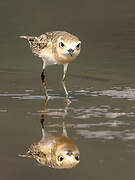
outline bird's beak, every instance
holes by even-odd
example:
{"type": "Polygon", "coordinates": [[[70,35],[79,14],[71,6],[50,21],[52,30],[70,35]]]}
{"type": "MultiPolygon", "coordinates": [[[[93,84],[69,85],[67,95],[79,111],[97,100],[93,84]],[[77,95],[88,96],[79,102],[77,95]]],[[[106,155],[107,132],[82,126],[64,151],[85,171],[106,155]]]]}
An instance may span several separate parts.
{"type": "Polygon", "coordinates": [[[73,54],[74,50],[70,48],[68,51],[71,57],[73,54]]]}

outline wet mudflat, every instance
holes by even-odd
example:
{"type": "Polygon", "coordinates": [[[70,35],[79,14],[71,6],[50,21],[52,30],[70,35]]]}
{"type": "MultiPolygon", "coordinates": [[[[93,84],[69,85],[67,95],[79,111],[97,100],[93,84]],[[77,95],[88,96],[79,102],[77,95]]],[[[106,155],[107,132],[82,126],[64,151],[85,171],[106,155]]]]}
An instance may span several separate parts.
{"type": "Polygon", "coordinates": [[[6,180],[10,179],[39,179],[43,178],[48,179],[87,179],[120,180],[135,179],[134,167],[135,163],[135,74],[134,68],[135,66],[135,22],[134,3],[117,2],[117,3],[105,1],[101,3],[99,1],[82,3],[78,1],[77,8],[74,3],[69,7],[69,4],[62,3],[61,5],[41,2],[32,4],[33,10],[30,14],[31,1],[26,6],[25,1],[18,3],[18,1],[7,2],[3,1],[1,4],[1,12],[3,16],[6,8],[9,12],[3,17],[8,20],[2,21],[2,26],[0,32],[1,42],[0,89],[0,130],[1,134],[0,138],[1,146],[0,150],[1,168],[1,178],[6,180]],[[62,70],[62,66],[58,66],[48,67],[46,73],[48,88],[49,99],[46,106],[45,99],[40,80],[40,76],[42,64],[41,60],[36,57],[32,56],[28,46],[17,37],[20,35],[31,33],[35,35],[48,31],[58,29],[77,33],[82,41],[82,52],[75,62],[71,63],[69,67],[66,82],[70,95],[70,103],[66,104],[63,90],[61,84],[62,70]],[[78,165],[72,169],[58,170],[43,166],[34,159],[30,158],[24,158],[17,156],[20,154],[25,154],[32,143],[37,142],[41,139],[41,126],[40,121],[44,114],[44,125],[47,131],[55,135],[62,134],[62,123],[64,120],[68,136],[75,142],[80,152],[80,161],[78,165]],[[74,18],[69,17],[69,9],[72,13],[76,12],[74,18]],[[63,16],[60,15],[63,11],[63,16]]]}

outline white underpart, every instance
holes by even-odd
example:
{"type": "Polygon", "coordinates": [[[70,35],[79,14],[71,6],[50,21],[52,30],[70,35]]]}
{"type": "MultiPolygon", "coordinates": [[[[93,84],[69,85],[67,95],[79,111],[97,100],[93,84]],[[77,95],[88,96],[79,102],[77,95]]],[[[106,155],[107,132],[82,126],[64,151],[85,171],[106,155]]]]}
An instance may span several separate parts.
{"type": "Polygon", "coordinates": [[[52,56],[47,56],[42,58],[43,62],[43,68],[44,70],[46,66],[51,65],[58,64],[57,60],[52,56]]]}

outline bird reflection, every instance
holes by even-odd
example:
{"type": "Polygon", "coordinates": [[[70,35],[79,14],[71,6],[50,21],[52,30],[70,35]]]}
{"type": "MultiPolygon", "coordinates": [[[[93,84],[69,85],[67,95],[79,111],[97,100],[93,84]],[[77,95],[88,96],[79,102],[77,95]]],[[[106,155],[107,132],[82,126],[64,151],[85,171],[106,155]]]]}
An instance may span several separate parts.
{"type": "Polygon", "coordinates": [[[34,158],[35,159],[41,164],[48,167],[61,169],[66,168],[71,168],[76,166],[80,161],[80,155],[79,150],[75,143],[67,136],[67,132],[64,120],[65,116],[67,113],[67,109],[70,103],[69,103],[67,99],[65,102],[65,107],[63,112],[48,112],[46,111],[47,105],[48,100],[47,100],[44,106],[44,111],[41,115],[40,124],[41,122],[42,137],[40,141],[31,145],[28,151],[25,155],[19,155],[22,157],[34,158]],[[53,115],[56,114],[62,117],[62,124],[63,134],[61,135],[52,135],[50,134],[45,130],[44,123],[46,115],[53,115]]]}

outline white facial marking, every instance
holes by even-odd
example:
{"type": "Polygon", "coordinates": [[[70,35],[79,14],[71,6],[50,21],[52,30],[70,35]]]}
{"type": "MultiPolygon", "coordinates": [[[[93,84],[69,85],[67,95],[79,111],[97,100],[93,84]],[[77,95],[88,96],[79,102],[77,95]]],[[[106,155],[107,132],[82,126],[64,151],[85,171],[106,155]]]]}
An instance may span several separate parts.
{"type": "Polygon", "coordinates": [[[66,47],[67,50],[72,49],[73,51],[76,47],[76,43],[70,43],[72,44],[67,44],[66,47]]]}

